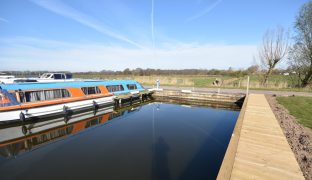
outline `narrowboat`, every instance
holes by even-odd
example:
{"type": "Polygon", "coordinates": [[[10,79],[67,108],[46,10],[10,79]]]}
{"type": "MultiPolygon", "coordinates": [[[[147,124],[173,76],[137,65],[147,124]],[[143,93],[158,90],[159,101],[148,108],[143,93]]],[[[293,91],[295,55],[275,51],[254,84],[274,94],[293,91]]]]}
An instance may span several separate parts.
{"type": "Polygon", "coordinates": [[[17,121],[24,121],[28,119],[39,118],[43,118],[56,115],[57,114],[68,114],[68,112],[72,112],[90,108],[96,108],[99,106],[110,105],[114,104],[114,98],[113,94],[109,93],[106,87],[99,82],[92,82],[75,81],[71,82],[43,83],[30,83],[8,84],[4,84],[0,85],[0,122],[17,121]]]}

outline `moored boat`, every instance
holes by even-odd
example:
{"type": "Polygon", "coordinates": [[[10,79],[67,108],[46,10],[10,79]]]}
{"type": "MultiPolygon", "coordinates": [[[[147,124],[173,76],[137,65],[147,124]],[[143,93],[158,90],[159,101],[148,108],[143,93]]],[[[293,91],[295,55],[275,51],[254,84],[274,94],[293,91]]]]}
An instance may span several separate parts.
{"type": "Polygon", "coordinates": [[[34,118],[42,118],[58,114],[62,114],[66,115],[68,112],[75,111],[79,111],[85,109],[92,108],[96,109],[98,106],[111,105],[114,103],[114,97],[106,88],[106,87],[98,82],[84,82],[74,81],[72,82],[44,83],[30,83],[12,84],[0,85],[0,122],[17,121],[23,121],[34,118]]]}
{"type": "Polygon", "coordinates": [[[88,81],[55,82],[41,83],[24,83],[2,84],[0,86],[0,123],[11,121],[24,121],[28,119],[43,118],[60,114],[66,115],[70,112],[91,108],[95,109],[99,106],[116,104],[120,105],[126,102],[136,102],[149,96],[152,92],[145,90],[141,84],[134,80],[92,80],[88,81]]]}
{"type": "Polygon", "coordinates": [[[102,84],[107,88],[109,92],[115,95],[115,102],[119,105],[123,104],[128,103],[132,104],[134,102],[138,102],[139,100],[143,100],[148,98],[149,97],[150,97],[153,92],[151,91],[146,90],[141,84],[134,80],[110,80],[108,81],[102,81],[102,84]]]}
{"type": "Polygon", "coordinates": [[[72,78],[72,74],[68,73],[60,73],[54,72],[56,73],[45,73],[43,74],[39,77],[22,77],[16,78],[15,76],[11,75],[0,75],[0,83],[4,84],[23,83],[43,82],[67,82],[76,81],[76,80],[72,78]]]}

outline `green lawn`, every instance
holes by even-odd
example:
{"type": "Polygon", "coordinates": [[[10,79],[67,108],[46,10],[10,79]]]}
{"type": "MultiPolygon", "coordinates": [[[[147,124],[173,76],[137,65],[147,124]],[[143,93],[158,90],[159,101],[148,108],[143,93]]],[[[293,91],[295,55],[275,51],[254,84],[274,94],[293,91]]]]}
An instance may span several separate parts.
{"type": "Polygon", "coordinates": [[[307,127],[312,128],[312,97],[306,97],[297,96],[293,97],[277,97],[277,101],[289,110],[290,114],[297,118],[298,122],[303,125],[307,127]]]}

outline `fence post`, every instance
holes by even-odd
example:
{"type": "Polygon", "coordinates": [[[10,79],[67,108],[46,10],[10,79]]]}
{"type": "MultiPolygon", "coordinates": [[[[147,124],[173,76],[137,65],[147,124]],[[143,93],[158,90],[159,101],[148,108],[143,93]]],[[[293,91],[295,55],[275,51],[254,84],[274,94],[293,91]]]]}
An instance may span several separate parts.
{"type": "Polygon", "coordinates": [[[156,84],[156,86],[157,90],[158,90],[160,86],[160,82],[159,79],[157,79],[156,84]]]}
{"type": "Polygon", "coordinates": [[[246,97],[249,93],[249,89],[250,77],[248,75],[247,80],[247,84],[246,93],[246,97]]]}

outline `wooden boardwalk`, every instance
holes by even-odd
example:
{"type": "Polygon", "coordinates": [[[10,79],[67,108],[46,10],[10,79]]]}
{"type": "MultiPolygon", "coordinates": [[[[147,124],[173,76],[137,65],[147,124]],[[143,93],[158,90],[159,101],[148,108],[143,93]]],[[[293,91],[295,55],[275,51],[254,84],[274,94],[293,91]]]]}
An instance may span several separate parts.
{"type": "Polygon", "coordinates": [[[251,94],[248,98],[244,116],[241,127],[240,136],[238,141],[236,153],[233,166],[230,177],[232,179],[304,179],[303,175],[292,151],[283,133],[281,128],[272,111],[264,95],[260,94],[251,94]]]}

